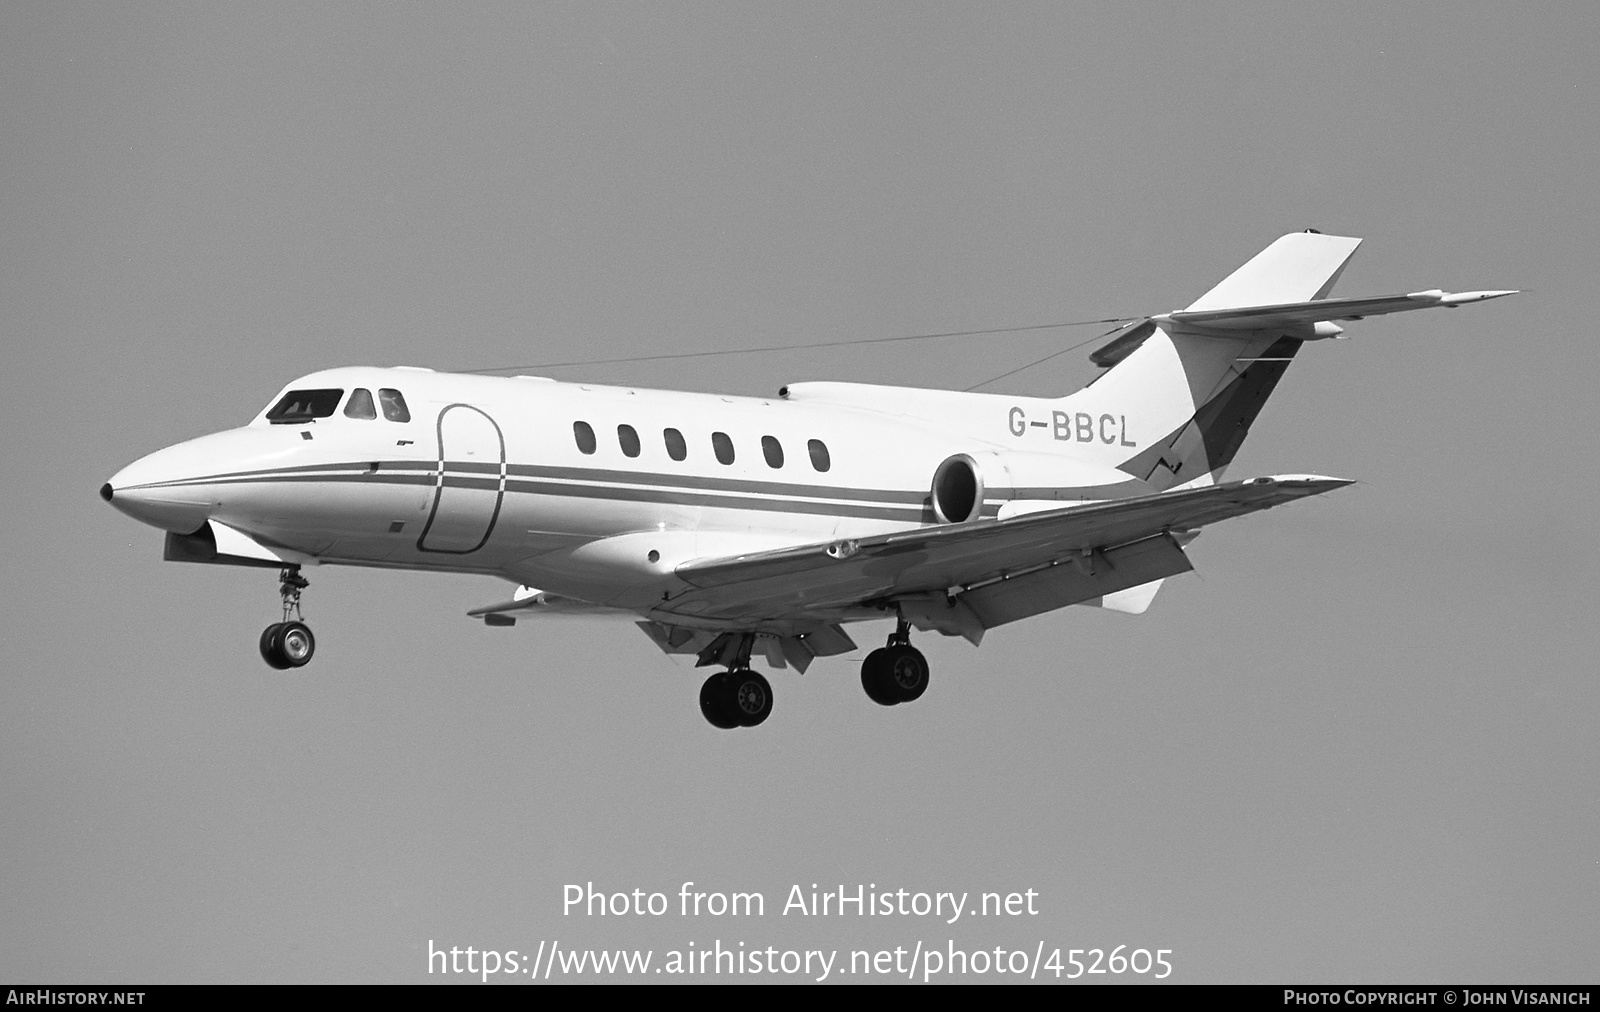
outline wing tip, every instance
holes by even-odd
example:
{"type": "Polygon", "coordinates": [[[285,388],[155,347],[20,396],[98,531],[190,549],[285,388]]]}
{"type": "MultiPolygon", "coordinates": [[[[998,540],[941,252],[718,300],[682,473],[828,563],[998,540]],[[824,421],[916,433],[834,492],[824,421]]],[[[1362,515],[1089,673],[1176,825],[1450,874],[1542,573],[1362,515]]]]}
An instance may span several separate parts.
{"type": "Polygon", "coordinates": [[[1280,474],[1249,479],[1243,483],[1248,486],[1269,485],[1278,487],[1286,491],[1309,495],[1318,494],[1358,483],[1356,479],[1350,479],[1314,474],[1280,474]]]}
{"type": "Polygon", "coordinates": [[[1523,293],[1522,290],[1484,290],[1479,291],[1452,293],[1442,293],[1438,303],[1446,307],[1453,308],[1462,305],[1491,300],[1523,293]]]}

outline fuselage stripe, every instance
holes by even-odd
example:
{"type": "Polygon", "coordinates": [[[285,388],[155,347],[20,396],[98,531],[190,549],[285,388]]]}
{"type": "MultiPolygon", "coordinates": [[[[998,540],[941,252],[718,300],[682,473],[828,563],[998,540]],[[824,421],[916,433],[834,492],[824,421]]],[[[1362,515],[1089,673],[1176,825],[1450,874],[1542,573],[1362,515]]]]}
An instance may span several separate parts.
{"type": "MultiPolygon", "coordinates": [[[[508,464],[504,470],[509,477],[539,478],[580,483],[620,484],[766,495],[790,496],[841,501],[918,506],[929,496],[926,490],[865,489],[835,486],[710,477],[689,474],[508,464]]],[[[137,486],[150,488],[286,477],[293,475],[374,475],[414,473],[425,475],[431,484],[438,480],[438,461],[434,460],[359,461],[242,471],[137,486]]],[[[500,474],[499,464],[446,460],[445,471],[475,474],[500,474]]]]}
{"type": "MultiPolygon", "coordinates": [[[[837,516],[847,518],[929,523],[934,519],[930,506],[903,506],[854,502],[828,502],[795,497],[719,494],[692,489],[632,488],[613,485],[507,478],[504,490],[509,493],[689,506],[837,516]]],[[[239,486],[262,484],[298,484],[413,485],[437,487],[438,472],[432,469],[404,474],[350,470],[315,473],[259,473],[248,476],[222,476],[146,485],[140,488],[166,487],[239,486]]],[[[497,491],[500,481],[475,475],[458,475],[446,470],[445,487],[497,491]]],[[[985,506],[984,515],[992,515],[998,507],[985,506]]]]}

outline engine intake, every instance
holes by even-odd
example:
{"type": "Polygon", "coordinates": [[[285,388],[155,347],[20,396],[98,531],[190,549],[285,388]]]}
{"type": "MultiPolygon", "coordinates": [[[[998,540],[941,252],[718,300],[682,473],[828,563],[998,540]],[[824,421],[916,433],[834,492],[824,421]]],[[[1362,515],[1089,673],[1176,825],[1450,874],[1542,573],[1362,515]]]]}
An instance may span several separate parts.
{"type": "Polygon", "coordinates": [[[977,518],[984,500],[984,481],[976,460],[965,454],[958,454],[945,459],[936,470],[932,481],[931,502],[935,516],[941,523],[958,523],[977,518]]]}

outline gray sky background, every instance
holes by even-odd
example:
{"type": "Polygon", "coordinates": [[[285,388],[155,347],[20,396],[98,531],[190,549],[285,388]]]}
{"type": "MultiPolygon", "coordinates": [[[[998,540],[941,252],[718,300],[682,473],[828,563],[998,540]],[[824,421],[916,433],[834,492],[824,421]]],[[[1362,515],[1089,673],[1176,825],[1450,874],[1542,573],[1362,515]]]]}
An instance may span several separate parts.
{"type": "MultiPolygon", "coordinates": [[[[421,981],[428,939],[460,946],[783,947],[1170,948],[1180,981],[1589,981],[1600,975],[1600,764],[1595,749],[1593,397],[1600,361],[1589,312],[1596,267],[1600,16],[1592,4],[580,6],[6,4],[0,8],[0,413],[7,510],[0,674],[0,979],[51,981],[421,981]],[[494,581],[332,569],[310,573],[317,661],[293,676],[263,666],[254,641],[277,607],[271,573],[160,563],[161,536],[108,509],[94,491],[116,468],[157,447],[246,421],[292,376],[341,363],[475,367],[1003,326],[1180,308],[1281,233],[1307,227],[1367,238],[1336,293],[1515,287],[1531,293],[1482,307],[1369,321],[1301,356],[1256,426],[1233,474],[1312,471],[1361,479],[1352,490],[1211,529],[1191,549],[1199,574],[1174,580],[1141,619],[1074,608],[991,633],[982,649],[923,635],[935,683],[918,705],[883,711],[861,693],[855,659],[777,674],[774,716],[758,732],[716,733],[698,715],[698,674],[631,629],[576,623],[487,630],[462,613],[505,596],[494,581]],[[1041,915],[1008,922],[779,917],[788,886],[815,882],[936,891],[1039,890],[1041,915]],[[591,880],[607,890],[761,889],[770,906],[761,921],[562,918],[561,886],[591,880]]],[[[806,377],[960,387],[1093,335],[1075,331],[555,372],[570,377],[756,394],[806,377]]],[[[1086,347],[989,389],[1062,394],[1092,378],[1086,347]]]]}

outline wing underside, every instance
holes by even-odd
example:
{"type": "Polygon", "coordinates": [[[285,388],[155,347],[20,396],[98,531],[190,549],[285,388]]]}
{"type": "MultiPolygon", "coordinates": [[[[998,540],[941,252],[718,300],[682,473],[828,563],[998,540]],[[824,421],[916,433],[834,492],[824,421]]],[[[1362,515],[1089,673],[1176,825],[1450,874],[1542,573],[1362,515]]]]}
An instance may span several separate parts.
{"type": "Polygon", "coordinates": [[[916,625],[977,640],[984,630],[1036,614],[1120,592],[1192,569],[1181,547],[1202,526],[1345,486],[1348,480],[1311,476],[1262,478],[1042,512],[1000,521],[987,520],[684,564],[675,574],[690,587],[659,604],[650,617],[658,622],[705,628],[715,626],[781,633],[899,609],[916,625]]]}

